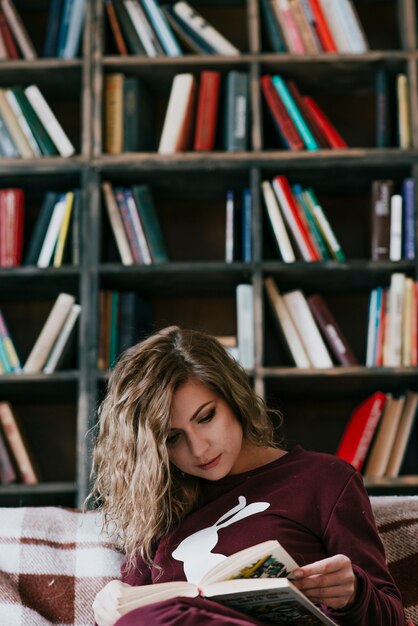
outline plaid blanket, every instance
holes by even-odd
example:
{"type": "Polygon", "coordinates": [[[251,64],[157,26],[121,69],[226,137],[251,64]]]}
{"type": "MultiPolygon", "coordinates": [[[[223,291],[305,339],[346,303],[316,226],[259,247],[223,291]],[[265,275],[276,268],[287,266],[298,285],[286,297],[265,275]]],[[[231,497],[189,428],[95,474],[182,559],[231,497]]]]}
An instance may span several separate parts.
{"type": "Polygon", "coordinates": [[[83,513],[54,507],[0,508],[0,626],[49,626],[53,624],[77,626],[91,626],[94,622],[91,604],[96,594],[109,580],[119,577],[119,569],[123,558],[110,543],[100,536],[100,519],[98,513],[83,513]]]}
{"type": "Polygon", "coordinates": [[[372,506],[381,538],[385,548],[389,569],[402,593],[406,616],[415,624],[418,624],[418,497],[409,496],[381,496],[371,498],[372,506]]]}

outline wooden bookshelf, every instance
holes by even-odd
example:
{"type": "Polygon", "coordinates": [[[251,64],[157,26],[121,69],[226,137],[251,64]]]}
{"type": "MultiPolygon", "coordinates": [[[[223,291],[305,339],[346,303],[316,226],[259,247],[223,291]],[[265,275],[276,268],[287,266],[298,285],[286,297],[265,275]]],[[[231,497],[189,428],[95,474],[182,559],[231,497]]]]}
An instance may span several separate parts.
{"type": "MultiPolygon", "coordinates": [[[[257,391],[284,414],[287,439],[317,450],[334,452],[353,407],[375,390],[400,392],[408,388],[418,391],[417,368],[334,367],[326,370],[300,370],[292,367],[283,352],[263,289],[263,278],[273,276],[282,291],[299,288],[308,294],[317,291],[325,295],[361,363],[365,361],[368,294],[374,286],[387,285],[394,270],[418,279],[418,260],[395,263],[370,261],[368,226],[371,182],[377,178],[393,178],[396,182],[412,175],[418,188],[418,56],[414,0],[355,0],[355,4],[371,44],[371,51],[363,54],[292,55],[271,53],[267,45],[257,0],[201,0],[194,5],[243,51],[241,56],[232,58],[190,54],[175,58],[116,55],[101,0],[88,1],[81,59],[48,59],[0,61],[0,86],[39,84],[76,147],[76,155],[68,159],[58,157],[35,160],[1,160],[2,186],[22,186],[28,199],[28,236],[45,191],[80,187],[82,194],[82,245],[80,266],[41,270],[31,267],[0,270],[2,293],[0,301],[24,358],[42,321],[45,308],[61,290],[74,294],[82,306],[76,348],[68,367],[52,375],[0,376],[0,398],[10,401],[22,417],[36,457],[43,461],[45,481],[33,488],[17,484],[0,487],[0,506],[28,503],[81,505],[88,493],[91,450],[97,405],[104,394],[107,374],[97,369],[99,290],[135,291],[153,303],[155,328],[174,323],[201,328],[217,334],[236,333],[235,289],[240,282],[254,285],[255,336],[255,368],[250,374],[257,391]],[[198,76],[203,69],[217,69],[223,76],[233,68],[250,74],[251,116],[250,150],[231,154],[218,147],[214,152],[161,155],[154,151],[111,155],[103,152],[104,76],[115,71],[143,79],[152,95],[156,113],[155,134],[159,138],[171,83],[175,74],[186,71],[198,76]],[[291,181],[314,186],[348,254],[345,262],[296,263],[289,265],[280,262],[271,237],[259,183],[280,173],[291,181]],[[295,78],[302,88],[316,96],[349,143],[348,149],[293,152],[278,149],[259,89],[259,76],[272,72],[295,78]],[[167,264],[125,267],[119,260],[100,191],[103,180],[119,185],[149,184],[171,259],[167,264]],[[413,135],[413,149],[374,148],[375,105],[373,76],[380,63],[393,75],[402,70],[410,82],[413,135]],[[251,187],[254,205],[253,230],[253,262],[224,263],[225,194],[228,189],[251,187]]],[[[40,54],[45,33],[49,2],[43,0],[15,2],[40,54]]],[[[365,481],[370,493],[418,493],[418,475],[365,481]]]]}

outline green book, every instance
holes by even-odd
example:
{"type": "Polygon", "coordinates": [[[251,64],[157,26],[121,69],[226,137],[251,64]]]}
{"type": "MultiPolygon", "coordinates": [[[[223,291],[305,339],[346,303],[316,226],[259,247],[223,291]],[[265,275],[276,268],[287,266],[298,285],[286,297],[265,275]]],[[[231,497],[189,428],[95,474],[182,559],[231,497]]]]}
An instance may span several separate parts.
{"type": "Polygon", "coordinates": [[[318,150],[318,145],[295,102],[292,97],[284,80],[278,75],[274,75],[272,78],[272,82],[279,96],[301,136],[307,150],[313,151],[318,150]]]}
{"type": "Polygon", "coordinates": [[[11,89],[28,123],[43,156],[53,156],[59,154],[57,149],[35,111],[26,96],[23,89],[20,87],[12,87],[11,89]]]}
{"type": "Polygon", "coordinates": [[[145,234],[151,252],[151,256],[154,263],[166,262],[169,260],[164,239],[155,208],[154,202],[149,188],[146,184],[132,187],[140,218],[145,234]]]}
{"type": "Polygon", "coordinates": [[[300,184],[292,185],[292,191],[306,218],[312,235],[322,255],[323,259],[327,260],[331,258],[331,256],[324,239],[314,217],[311,212],[309,204],[306,200],[304,190],[300,184]]]}
{"type": "Polygon", "coordinates": [[[305,191],[305,198],[308,203],[310,210],[327,245],[332,256],[336,260],[343,261],[347,260],[336,237],[312,188],[307,188],[305,191]]]}
{"type": "Polygon", "coordinates": [[[250,113],[249,109],[250,105],[249,92],[249,78],[248,73],[233,70],[227,73],[226,86],[226,98],[224,128],[224,142],[226,151],[244,151],[248,150],[249,140],[249,121],[250,113]]]}

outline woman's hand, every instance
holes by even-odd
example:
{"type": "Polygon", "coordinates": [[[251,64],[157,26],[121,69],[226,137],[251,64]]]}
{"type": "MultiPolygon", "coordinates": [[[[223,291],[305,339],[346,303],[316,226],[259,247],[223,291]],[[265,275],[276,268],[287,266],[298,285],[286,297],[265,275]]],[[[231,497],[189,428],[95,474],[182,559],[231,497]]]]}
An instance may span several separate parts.
{"type": "Polygon", "coordinates": [[[292,575],[294,584],[313,602],[317,604],[322,604],[334,609],[341,609],[354,602],[357,592],[358,581],[354,573],[350,559],[347,556],[339,554],[296,569],[292,575]]]}
{"type": "Polygon", "coordinates": [[[96,596],[92,606],[93,608],[95,621],[100,626],[113,626],[120,617],[121,617],[117,610],[118,600],[122,593],[122,588],[130,586],[118,580],[113,580],[106,584],[96,596]]]}

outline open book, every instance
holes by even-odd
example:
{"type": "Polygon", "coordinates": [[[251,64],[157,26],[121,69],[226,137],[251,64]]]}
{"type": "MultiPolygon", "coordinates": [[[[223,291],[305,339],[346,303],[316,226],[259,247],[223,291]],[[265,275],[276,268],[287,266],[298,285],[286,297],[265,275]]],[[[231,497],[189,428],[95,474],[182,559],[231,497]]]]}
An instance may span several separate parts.
{"type": "Polygon", "coordinates": [[[281,625],[316,626],[322,625],[335,626],[335,623],[326,616],[286,578],[299,566],[277,541],[271,540],[256,545],[233,554],[207,572],[197,585],[184,581],[179,581],[125,588],[118,604],[118,612],[123,615],[134,609],[179,596],[188,597],[205,597],[243,612],[263,621],[276,623],[281,625]]]}

